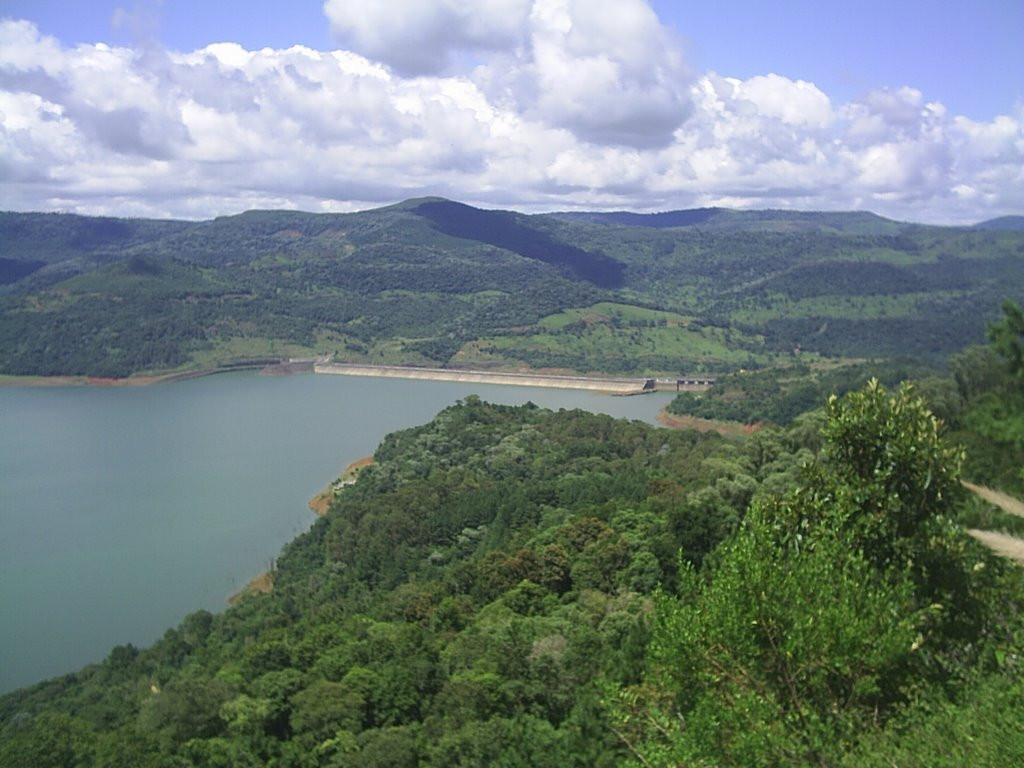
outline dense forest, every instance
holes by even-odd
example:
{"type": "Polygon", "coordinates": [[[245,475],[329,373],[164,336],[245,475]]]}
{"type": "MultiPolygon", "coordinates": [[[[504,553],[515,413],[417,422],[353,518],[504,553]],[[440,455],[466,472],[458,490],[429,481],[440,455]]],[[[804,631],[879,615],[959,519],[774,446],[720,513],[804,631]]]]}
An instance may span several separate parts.
{"type": "Polygon", "coordinates": [[[858,388],[873,378],[891,387],[905,380],[913,379],[952,438],[968,446],[970,474],[980,482],[1024,494],[1024,425],[1018,417],[1021,377],[1024,370],[1020,341],[1024,336],[1024,313],[1014,302],[1005,301],[1001,322],[991,324],[988,333],[990,344],[971,346],[951,356],[947,364],[951,375],[937,375],[932,368],[910,359],[894,359],[834,367],[814,367],[804,364],[793,364],[752,372],[734,372],[719,377],[707,393],[681,393],[668,406],[669,413],[714,420],[787,425],[833,393],[843,394],[858,388]]]}
{"type": "Polygon", "coordinates": [[[284,549],[272,574],[273,588],[219,614],[195,612],[148,649],[119,645],[100,664],[0,697],[0,766],[133,766],[159,768],[202,766],[837,766],[1003,766],[1024,762],[1024,572],[968,536],[964,526],[1012,530],[1012,519],[970,495],[959,483],[988,473],[1024,483],[1019,463],[991,464],[993,451],[972,458],[974,448],[992,440],[1020,452],[1024,443],[1024,315],[1009,302],[987,345],[965,352],[973,361],[943,386],[869,383],[743,439],[650,426],[586,413],[491,405],[469,396],[424,425],[389,435],[354,484],[337,490],[327,514],[284,549]],[[932,413],[952,406],[940,394],[960,399],[955,425],[932,413]]]}
{"type": "Polygon", "coordinates": [[[113,377],[230,365],[240,360],[328,355],[351,362],[513,369],[524,368],[639,375],[752,370],[794,361],[810,365],[911,355],[917,362],[940,367],[948,355],[983,340],[986,323],[997,319],[1002,298],[1024,301],[1024,233],[1014,219],[998,226],[936,227],[895,222],[865,213],[702,210],[647,214],[527,214],[483,210],[434,197],[349,215],[260,210],[201,222],[97,218],[58,214],[0,213],[0,375],[79,375],[113,377]]]}

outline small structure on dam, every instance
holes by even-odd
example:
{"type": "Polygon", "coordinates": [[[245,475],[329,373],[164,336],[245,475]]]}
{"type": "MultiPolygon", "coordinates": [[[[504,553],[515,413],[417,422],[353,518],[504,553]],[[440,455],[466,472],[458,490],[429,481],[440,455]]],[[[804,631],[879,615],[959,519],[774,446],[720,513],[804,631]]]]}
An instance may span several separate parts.
{"type": "Polygon", "coordinates": [[[676,379],[676,391],[705,391],[711,387],[716,381],[716,377],[706,376],[688,376],[676,379]]]}

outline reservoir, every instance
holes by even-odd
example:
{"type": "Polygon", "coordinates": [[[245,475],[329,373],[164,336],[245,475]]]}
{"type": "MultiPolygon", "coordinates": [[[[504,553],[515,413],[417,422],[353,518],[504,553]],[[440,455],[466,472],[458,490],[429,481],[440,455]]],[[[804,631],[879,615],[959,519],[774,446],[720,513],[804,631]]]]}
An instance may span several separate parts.
{"type": "Polygon", "coordinates": [[[195,609],[224,610],[228,597],[269,566],[284,544],[308,528],[315,517],[306,504],[351,461],[372,453],[386,433],[428,422],[439,410],[472,393],[496,403],[518,404],[530,401],[545,408],[578,408],[654,423],[658,410],[672,398],[671,392],[623,398],[584,391],[450,382],[306,375],[270,378],[247,371],[143,387],[0,387],[0,693],[102,660],[116,644],[149,645],[195,609]]]}

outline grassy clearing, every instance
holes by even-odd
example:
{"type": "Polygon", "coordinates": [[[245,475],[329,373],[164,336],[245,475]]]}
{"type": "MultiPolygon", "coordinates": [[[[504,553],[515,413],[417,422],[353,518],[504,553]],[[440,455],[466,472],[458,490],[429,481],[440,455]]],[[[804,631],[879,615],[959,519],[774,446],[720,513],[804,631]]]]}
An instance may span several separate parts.
{"type": "MultiPolygon", "coordinates": [[[[459,356],[459,360],[489,362],[496,360],[533,362],[546,356],[573,360],[594,370],[601,370],[610,361],[629,361],[629,366],[637,371],[656,372],[676,367],[671,361],[678,360],[687,367],[706,364],[714,367],[729,366],[742,367],[753,363],[764,365],[774,361],[774,356],[764,350],[763,339],[731,329],[698,325],[693,318],[676,313],[605,302],[582,308],[575,308],[545,317],[530,332],[488,336],[464,347],[459,356]]],[[[614,370],[623,370],[620,363],[614,370]]]]}
{"type": "Polygon", "coordinates": [[[751,352],[731,347],[714,331],[689,331],[678,328],[666,328],[619,330],[597,324],[578,334],[539,333],[523,336],[495,337],[482,340],[480,345],[483,350],[495,352],[504,357],[529,361],[539,354],[545,354],[569,356],[588,363],[590,369],[599,370],[605,367],[605,361],[631,361],[634,369],[648,371],[653,361],[667,359],[689,361],[690,366],[695,364],[744,366],[751,360],[751,352]]]}
{"type": "Polygon", "coordinates": [[[749,302],[747,306],[732,313],[732,319],[744,323],[759,323],[778,318],[796,319],[817,317],[851,319],[894,319],[915,316],[917,312],[917,300],[925,298],[933,298],[939,294],[935,292],[929,294],[874,295],[860,296],[820,296],[794,301],[778,294],[767,300],[761,299],[749,302]]]}
{"type": "Polygon", "coordinates": [[[231,338],[215,340],[210,348],[198,350],[193,354],[190,368],[202,369],[213,368],[238,360],[272,358],[313,357],[320,353],[322,348],[299,344],[278,339],[255,337],[229,337],[231,338]]]}
{"type": "Polygon", "coordinates": [[[605,323],[620,327],[644,327],[652,323],[671,327],[688,326],[693,322],[693,318],[676,313],[611,302],[601,302],[590,307],[580,308],[572,308],[559,313],[542,318],[537,324],[540,328],[563,329],[575,323],[605,323]]]}
{"type": "Polygon", "coordinates": [[[460,294],[459,298],[466,300],[476,307],[492,304],[495,300],[500,299],[508,295],[507,293],[496,290],[486,290],[468,294],[460,294]]]}
{"type": "MultiPolygon", "coordinates": [[[[526,370],[530,368],[524,361],[516,357],[511,351],[507,350],[502,353],[488,343],[481,341],[473,341],[465,344],[449,361],[449,366],[454,368],[521,370],[526,370]]],[[[565,370],[565,374],[573,371],[565,370]]]]}
{"type": "Polygon", "coordinates": [[[863,249],[853,249],[843,252],[839,257],[845,260],[867,262],[881,262],[901,266],[933,262],[933,256],[923,251],[908,250],[904,251],[890,248],[865,248],[863,249]]]}

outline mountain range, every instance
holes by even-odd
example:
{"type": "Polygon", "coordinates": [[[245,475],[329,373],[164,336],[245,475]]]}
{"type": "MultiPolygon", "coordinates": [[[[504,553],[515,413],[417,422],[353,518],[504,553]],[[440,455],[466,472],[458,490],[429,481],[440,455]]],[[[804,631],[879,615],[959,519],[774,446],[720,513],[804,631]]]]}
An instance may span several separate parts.
{"type": "Polygon", "coordinates": [[[971,227],[938,227],[893,221],[865,212],[742,211],[712,208],[645,214],[625,212],[567,212],[530,215],[477,208],[441,198],[420,198],[373,210],[343,214],[256,210],[206,221],[145,220],[50,213],[0,212],[0,373],[19,375],[84,375],[117,377],[190,368],[213,368],[246,360],[325,355],[341,360],[393,364],[645,374],[765,367],[797,354],[808,360],[908,356],[932,362],[983,338],[986,323],[997,318],[1002,298],[1024,299],[1024,217],[1005,217],[971,227]]]}

